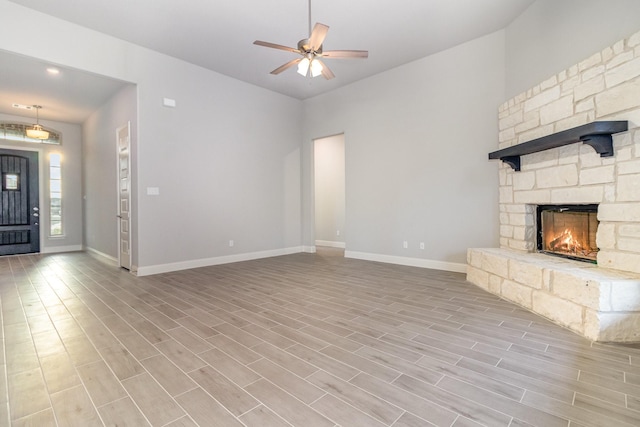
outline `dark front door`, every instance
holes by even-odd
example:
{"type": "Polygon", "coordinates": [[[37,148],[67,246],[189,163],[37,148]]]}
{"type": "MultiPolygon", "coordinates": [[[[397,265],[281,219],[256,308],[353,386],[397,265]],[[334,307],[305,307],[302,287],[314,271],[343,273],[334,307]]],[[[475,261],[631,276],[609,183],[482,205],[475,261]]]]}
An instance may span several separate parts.
{"type": "Polygon", "coordinates": [[[38,173],[38,152],[0,149],[0,171],[1,175],[0,212],[0,255],[32,253],[40,251],[39,226],[40,219],[39,204],[38,173]]]}

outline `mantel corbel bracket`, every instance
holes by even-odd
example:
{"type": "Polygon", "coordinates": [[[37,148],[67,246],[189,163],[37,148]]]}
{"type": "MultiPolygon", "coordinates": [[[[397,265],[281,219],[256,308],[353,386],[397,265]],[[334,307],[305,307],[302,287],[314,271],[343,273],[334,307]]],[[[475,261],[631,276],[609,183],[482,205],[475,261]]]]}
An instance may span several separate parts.
{"type": "Polygon", "coordinates": [[[613,137],[609,134],[598,134],[594,135],[585,135],[580,137],[580,140],[585,144],[589,145],[602,157],[610,157],[614,155],[613,144],[613,137]]]}
{"type": "Polygon", "coordinates": [[[521,169],[521,160],[519,155],[517,156],[509,156],[501,157],[500,160],[505,163],[509,165],[514,171],[520,171],[521,169]]]}
{"type": "Polygon", "coordinates": [[[597,121],[543,137],[489,153],[489,159],[499,159],[510,166],[515,171],[521,171],[521,156],[560,147],[579,142],[590,145],[601,157],[610,157],[614,155],[613,142],[612,134],[628,131],[628,121],[597,121]]]}

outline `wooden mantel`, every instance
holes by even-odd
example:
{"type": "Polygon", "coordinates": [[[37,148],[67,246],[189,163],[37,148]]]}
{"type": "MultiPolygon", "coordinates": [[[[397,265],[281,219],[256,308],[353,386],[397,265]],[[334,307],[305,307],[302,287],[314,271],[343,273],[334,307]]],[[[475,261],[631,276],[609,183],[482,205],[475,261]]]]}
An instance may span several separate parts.
{"type": "Polygon", "coordinates": [[[581,142],[592,146],[601,157],[608,157],[613,156],[612,134],[623,132],[628,130],[628,121],[597,121],[516,145],[503,149],[489,153],[489,159],[499,159],[508,164],[516,171],[520,171],[521,163],[521,156],[563,146],[574,143],[581,142]]]}

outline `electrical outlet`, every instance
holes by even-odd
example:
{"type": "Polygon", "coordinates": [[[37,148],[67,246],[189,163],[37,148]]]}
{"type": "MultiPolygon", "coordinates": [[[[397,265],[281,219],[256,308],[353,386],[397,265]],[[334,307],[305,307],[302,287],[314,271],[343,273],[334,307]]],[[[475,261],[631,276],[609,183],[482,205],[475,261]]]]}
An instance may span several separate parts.
{"type": "Polygon", "coordinates": [[[336,233],[337,236],[340,236],[340,230],[337,230],[336,233]]]}
{"type": "Polygon", "coordinates": [[[423,250],[425,249],[425,244],[424,242],[420,242],[420,249],[423,250]]]}
{"type": "Polygon", "coordinates": [[[403,241],[403,248],[406,249],[408,248],[408,243],[407,241],[403,241]]]}
{"type": "Polygon", "coordinates": [[[234,245],[234,240],[229,240],[229,247],[233,247],[234,245]]]}

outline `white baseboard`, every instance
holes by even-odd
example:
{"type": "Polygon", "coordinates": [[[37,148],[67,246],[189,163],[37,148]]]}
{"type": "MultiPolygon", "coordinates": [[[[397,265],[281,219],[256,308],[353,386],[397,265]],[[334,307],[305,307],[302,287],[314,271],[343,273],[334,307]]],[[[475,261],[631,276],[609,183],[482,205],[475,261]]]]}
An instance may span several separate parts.
{"type": "Polygon", "coordinates": [[[465,264],[440,261],[386,255],[349,251],[345,251],[345,258],[351,258],[378,262],[417,267],[447,271],[462,273],[466,273],[467,265],[465,264]]]}
{"type": "MultiPolygon", "coordinates": [[[[202,267],[225,264],[299,253],[316,253],[316,246],[298,246],[286,248],[209,258],[148,266],[138,267],[134,270],[132,265],[132,272],[138,276],[144,276],[202,267]]],[[[349,258],[432,269],[462,273],[466,273],[466,264],[454,263],[441,261],[420,259],[351,251],[345,251],[345,258],[349,258]]],[[[87,246],[84,250],[117,263],[117,259],[87,246]]],[[[68,252],[70,247],[64,247],[68,252]]],[[[73,250],[83,250],[81,247],[73,250]]]]}
{"type": "Polygon", "coordinates": [[[108,260],[113,262],[118,263],[118,259],[117,258],[102,252],[90,247],[86,247],[85,249],[86,251],[98,256],[102,257],[108,260]]]}
{"type": "Polygon", "coordinates": [[[47,247],[41,248],[40,252],[45,254],[52,253],[75,252],[79,251],[83,251],[84,249],[82,245],[68,245],[66,246],[47,247]]]}
{"type": "Polygon", "coordinates": [[[304,247],[299,246],[294,247],[232,255],[210,258],[193,260],[164,264],[148,266],[137,266],[137,276],[143,276],[164,273],[202,267],[225,264],[244,261],[292,254],[297,253],[304,252],[304,247]]]}
{"type": "Polygon", "coordinates": [[[342,248],[342,249],[346,248],[346,246],[345,242],[328,241],[320,240],[316,240],[315,243],[316,246],[322,246],[336,248],[342,248]]]}

